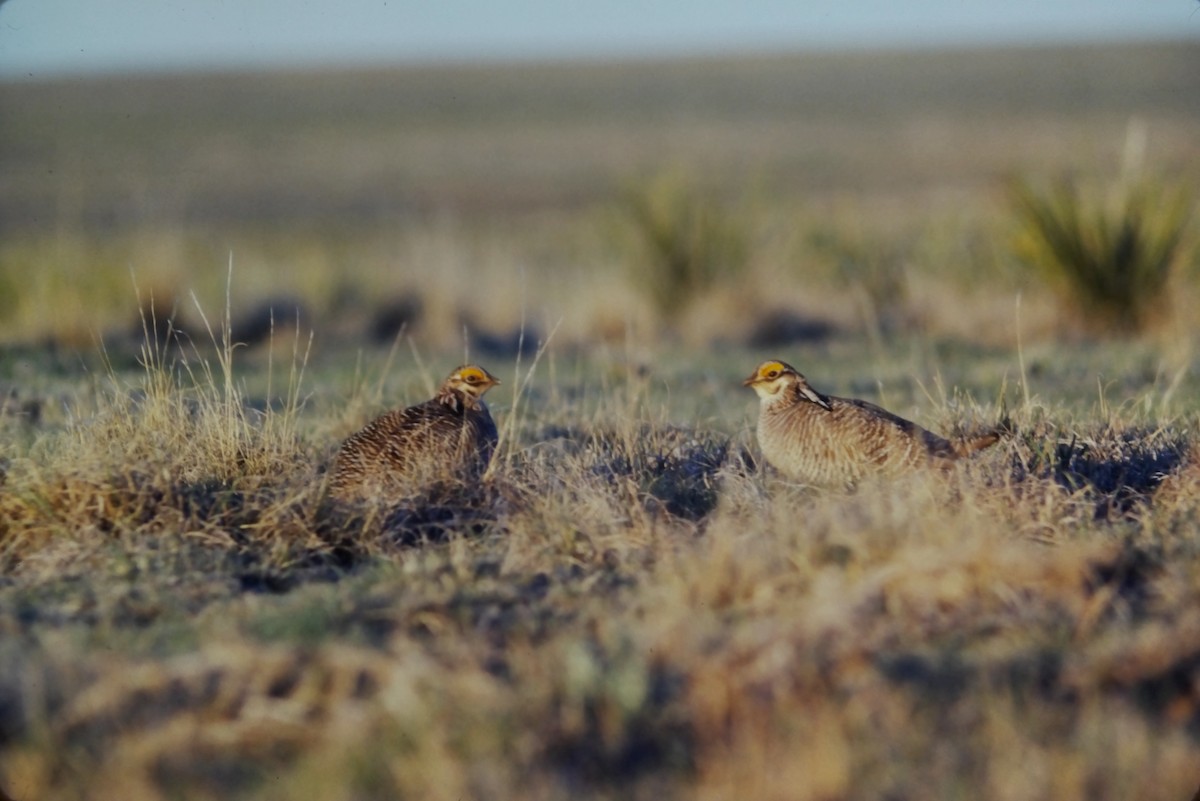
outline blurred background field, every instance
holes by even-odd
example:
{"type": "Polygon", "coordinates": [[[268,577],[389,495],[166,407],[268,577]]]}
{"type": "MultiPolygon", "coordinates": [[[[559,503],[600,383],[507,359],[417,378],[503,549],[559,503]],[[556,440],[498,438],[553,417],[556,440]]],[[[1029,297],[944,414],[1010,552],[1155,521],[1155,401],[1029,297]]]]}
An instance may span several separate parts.
{"type": "MultiPolygon", "coordinates": [[[[388,306],[395,321],[412,317],[408,332],[440,347],[461,346],[463,322],[504,336],[525,317],[543,329],[562,319],[560,340],[580,343],[662,333],[661,307],[645,283],[632,195],[691,196],[712,205],[740,244],[736,272],[668,311],[670,332],[694,343],[751,336],[766,316],[783,312],[851,330],[894,326],[1004,346],[1014,343],[1013,298],[1022,293],[1027,337],[1069,335],[1079,322],[1050,301],[1048,286],[1013,256],[1016,221],[1010,194],[1015,181],[1073,178],[1095,193],[1129,173],[1194,186],[1198,109],[1193,79],[1200,53],[1193,42],[1159,44],[821,54],[658,61],[265,73],[13,81],[2,84],[0,220],[0,336],[9,341],[52,338],[80,346],[137,321],[131,276],[158,307],[191,316],[187,294],[220,307],[228,262],[235,262],[235,310],[244,314],[264,303],[300,305],[320,331],[391,341],[388,306]]],[[[1194,259],[1180,264],[1172,296],[1182,306],[1194,297],[1194,259]]]]}
{"type": "Polygon", "coordinates": [[[373,798],[1168,799],[1191,797],[1200,775],[1200,674],[1196,333],[1200,43],[1186,41],[377,68],[9,79],[0,85],[0,788],[19,798],[373,798]],[[405,510],[404,523],[330,519],[320,507],[325,467],[341,439],[382,410],[422,400],[450,367],[471,357],[506,382],[487,398],[505,434],[495,497],[470,507],[405,510]],[[871,399],[944,434],[1005,420],[1010,438],[946,481],[824,492],[783,484],[755,460],[754,400],[739,382],[766,356],[792,361],[823,391],[871,399]]]}

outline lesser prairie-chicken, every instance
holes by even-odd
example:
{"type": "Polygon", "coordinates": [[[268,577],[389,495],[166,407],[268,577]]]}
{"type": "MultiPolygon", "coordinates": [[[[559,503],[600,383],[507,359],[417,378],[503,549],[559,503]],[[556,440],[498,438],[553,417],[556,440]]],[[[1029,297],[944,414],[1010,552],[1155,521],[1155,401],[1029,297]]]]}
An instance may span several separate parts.
{"type": "Polygon", "coordinates": [[[463,365],[451,372],[432,399],[410,407],[387,412],[348,438],[338,451],[329,485],[330,496],[342,500],[393,499],[409,495],[435,483],[460,482],[470,485],[480,480],[490,461],[498,438],[496,426],[482,398],[484,393],[501,382],[478,365],[463,365]]]}
{"type": "Polygon", "coordinates": [[[765,460],[787,477],[808,484],[829,486],[849,485],[871,476],[893,477],[926,467],[948,467],[956,460],[996,443],[1000,437],[996,432],[950,441],[869,402],[823,394],[813,389],[802,374],[781,360],[764,361],[745,382],[762,399],[756,435],[765,460]]]}

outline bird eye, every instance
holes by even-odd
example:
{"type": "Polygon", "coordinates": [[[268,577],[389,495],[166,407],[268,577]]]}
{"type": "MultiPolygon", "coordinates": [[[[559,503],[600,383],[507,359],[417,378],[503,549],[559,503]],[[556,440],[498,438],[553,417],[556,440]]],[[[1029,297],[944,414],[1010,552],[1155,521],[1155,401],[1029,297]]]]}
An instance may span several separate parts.
{"type": "Polygon", "coordinates": [[[767,372],[766,376],[771,379],[778,377],[780,373],[778,369],[773,368],[767,372]]]}

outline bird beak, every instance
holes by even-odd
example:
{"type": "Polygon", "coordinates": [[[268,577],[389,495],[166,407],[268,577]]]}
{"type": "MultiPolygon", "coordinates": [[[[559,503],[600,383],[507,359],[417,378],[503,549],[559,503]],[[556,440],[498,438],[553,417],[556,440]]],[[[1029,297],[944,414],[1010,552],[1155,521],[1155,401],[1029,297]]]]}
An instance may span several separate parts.
{"type": "Polygon", "coordinates": [[[758,380],[758,373],[753,374],[742,382],[744,387],[750,387],[754,385],[758,380]]]}

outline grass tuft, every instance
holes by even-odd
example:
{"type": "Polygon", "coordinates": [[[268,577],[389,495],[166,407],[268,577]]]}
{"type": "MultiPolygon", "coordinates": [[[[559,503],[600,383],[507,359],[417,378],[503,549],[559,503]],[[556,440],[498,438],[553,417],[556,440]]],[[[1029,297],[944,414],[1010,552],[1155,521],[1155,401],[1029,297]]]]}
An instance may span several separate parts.
{"type": "Polygon", "coordinates": [[[1018,257],[1059,293],[1066,306],[1074,312],[1091,333],[1105,335],[1139,333],[1160,323],[1168,311],[1166,301],[1171,279],[1188,250],[1186,235],[1193,218],[1192,194],[1184,185],[1144,178],[1115,184],[1102,194],[1085,188],[1067,178],[1043,189],[1028,182],[1017,183],[1010,192],[1018,230],[1015,247],[1018,257]]]}
{"type": "Polygon", "coordinates": [[[631,278],[661,315],[672,322],[702,294],[736,279],[744,269],[749,256],[749,236],[744,223],[681,172],[665,172],[625,190],[618,205],[631,251],[630,264],[631,278]]]}

